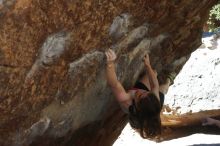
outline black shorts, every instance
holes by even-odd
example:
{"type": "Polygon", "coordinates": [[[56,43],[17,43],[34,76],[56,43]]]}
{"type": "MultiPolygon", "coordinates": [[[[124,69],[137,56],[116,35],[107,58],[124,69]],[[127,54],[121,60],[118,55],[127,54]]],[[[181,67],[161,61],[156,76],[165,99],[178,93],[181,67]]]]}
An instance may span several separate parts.
{"type": "MultiPolygon", "coordinates": [[[[139,81],[135,83],[134,88],[142,89],[148,91],[150,90],[144,85],[144,84],[139,81]]],[[[161,92],[159,92],[160,101],[161,107],[162,109],[163,106],[165,97],[163,93],[161,92]]]]}

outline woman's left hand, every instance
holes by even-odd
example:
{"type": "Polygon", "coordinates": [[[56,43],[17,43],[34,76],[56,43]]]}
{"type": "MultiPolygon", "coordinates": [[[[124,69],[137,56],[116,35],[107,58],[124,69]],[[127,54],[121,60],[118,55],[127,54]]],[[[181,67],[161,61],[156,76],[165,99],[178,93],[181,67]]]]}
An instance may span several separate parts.
{"type": "Polygon", "coordinates": [[[115,61],[117,57],[115,53],[112,49],[108,49],[105,53],[107,59],[107,63],[111,63],[115,61]]]}
{"type": "Polygon", "coordinates": [[[145,65],[150,65],[150,61],[149,56],[150,55],[146,54],[143,59],[145,65]]]}

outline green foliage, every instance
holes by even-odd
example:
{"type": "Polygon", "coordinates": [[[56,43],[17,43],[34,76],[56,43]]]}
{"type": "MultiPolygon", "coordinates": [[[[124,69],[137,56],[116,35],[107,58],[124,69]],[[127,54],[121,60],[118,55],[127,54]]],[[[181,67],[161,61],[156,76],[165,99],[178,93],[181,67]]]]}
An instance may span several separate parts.
{"type": "Polygon", "coordinates": [[[220,3],[216,4],[218,5],[213,6],[211,10],[210,9],[209,19],[207,23],[209,28],[209,31],[213,32],[217,31],[220,27],[220,3]]]}
{"type": "Polygon", "coordinates": [[[214,6],[210,11],[210,16],[215,18],[216,20],[220,20],[220,4],[218,4],[214,6]]]}

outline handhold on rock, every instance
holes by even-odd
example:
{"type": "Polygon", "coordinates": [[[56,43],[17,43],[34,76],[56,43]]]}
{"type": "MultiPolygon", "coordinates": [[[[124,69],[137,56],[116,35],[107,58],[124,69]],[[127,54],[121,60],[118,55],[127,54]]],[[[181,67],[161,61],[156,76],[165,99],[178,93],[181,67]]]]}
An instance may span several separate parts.
{"type": "Polygon", "coordinates": [[[40,59],[42,63],[42,64],[46,66],[51,65],[58,60],[60,56],[64,53],[68,46],[69,33],[62,31],[48,37],[47,39],[44,43],[41,49],[41,52],[40,59]]]}
{"type": "Polygon", "coordinates": [[[29,136],[33,138],[34,137],[43,135],[48,128],[50,124],[50,119],[47,117],[45,117],[41,119],[30,127],[30,129],[28,129],[29,136]]]}
{"type": "Polygon", "coordinates": [[[70,35],[68,32],[62,31],[60,32],[59,32],[49,36],[46,40],[42,46],[40,50],[40,56],[35,62],[32,66],[31,70],[28,73],[25,79],[25,87],[29,87],[34,81],[34,77],[40,75],[43,69],[47,68],[56,63],[59,59],[66,51],[68,48],[70,35]]]}
{"type": "Polygon", "coordinates": [[[120,38],[129,32],[129,28],[133,25],[132,17],[131,15],[127,13],[124,13],[116,17],[115,18],[113,21],[112,26],[111,24],[109,32],[110,36],[114,39],[113,40],[121,39],[120,38]]]}

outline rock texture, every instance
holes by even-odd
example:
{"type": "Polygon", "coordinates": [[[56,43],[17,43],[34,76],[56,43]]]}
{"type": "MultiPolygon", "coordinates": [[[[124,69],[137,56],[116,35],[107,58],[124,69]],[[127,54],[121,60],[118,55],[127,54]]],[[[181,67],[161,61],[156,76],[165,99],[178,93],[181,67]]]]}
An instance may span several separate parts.
{"type": "Polygon", "coordinates": [[[11,145],[77,145],[106,145],[111,145],[120,133],[126,123],[126,118],[115,101],[105,79],[105,62],[104,51],[110,47],[114,49],[118,56],[117,65],[118,77],[127,89],[131,87],[142,71],[144,66],[140,63],[145,52],[150,53],[152,65],[158,72],[163,82],[162,74],[167,70],[179,72],[182,66],[187,60],[191,52],[200,46],[203,26],[207,19],[209,10],[218,0],[197,0],[176,0],[172,1],[166,0],[139,0],[135,1],[129,0],[92,0],[71,0],[67,1],[63,0],[0,0],[0,95],[0,145],[6,146],[11,145]]]}

